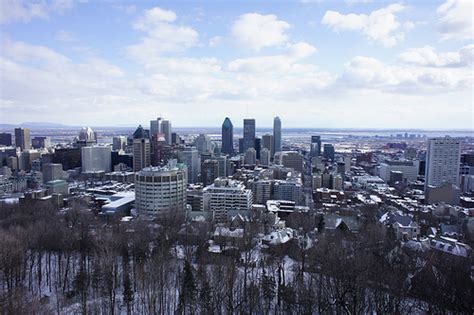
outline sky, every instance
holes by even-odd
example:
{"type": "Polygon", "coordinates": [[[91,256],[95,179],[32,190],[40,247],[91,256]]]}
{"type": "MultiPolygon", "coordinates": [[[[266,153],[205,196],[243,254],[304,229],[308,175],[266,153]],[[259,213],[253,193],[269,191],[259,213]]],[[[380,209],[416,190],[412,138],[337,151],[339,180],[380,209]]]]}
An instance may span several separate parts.
{"type": "Polygon", "coordinates": [[[314,0],[292,1],[170,1],[42,0],[36,1],[0,0],[0,123],[45,122],[98,126],[133,126],[161,116],[172,121],[174,126],[187,127],[197,126],[216,127],[228,116],[239,127],[245,117],[255,118],[259,127],[271,127],[274,116],[281,116],[283,128],[365,128],[474,129],[474,53],[473,0],[427,1],[314,0]]]}

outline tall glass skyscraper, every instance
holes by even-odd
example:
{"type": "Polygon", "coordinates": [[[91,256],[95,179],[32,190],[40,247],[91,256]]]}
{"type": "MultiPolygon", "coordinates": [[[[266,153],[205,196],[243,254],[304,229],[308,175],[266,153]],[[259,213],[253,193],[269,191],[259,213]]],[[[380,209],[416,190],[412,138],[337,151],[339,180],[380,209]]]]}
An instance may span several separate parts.
{"type": "Polygon", "coordinates": [[[231,118],[226,117],[222,125],[222,145],[221,152],[227,154],[232,155],[234,154],[233,139],[233,125],[230,119],[231,118]]]}
{"type": "Polygon", "coordinates": [[[282,140],[281,125],[281,121],[279,117],[278,116],[274,118],[273,129],[274,153],[275,152],[281,152],[282,150],[282,140]]]}
{"type": "Polygon", "coordinates": [[[243,135],[244,133],[243,142],[243,151],[245,152],[250,148],[255,148],[256,124],[255,119],[244,119],[244,126],[243,135]]]}

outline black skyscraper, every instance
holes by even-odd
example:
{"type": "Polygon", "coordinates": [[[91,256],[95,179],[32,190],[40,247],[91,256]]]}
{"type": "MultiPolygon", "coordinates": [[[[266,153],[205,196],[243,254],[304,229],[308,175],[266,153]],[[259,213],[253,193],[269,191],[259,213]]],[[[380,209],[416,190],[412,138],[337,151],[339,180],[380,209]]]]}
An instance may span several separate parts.
{"type": "Polygon", "coordinates": [[[226,117],[222,125],[222,145],[221,152],[227,154],[232,155],[234,154],[233,139],[233,125],[231,121],[228,117],[226,117]]]}
{"type": "Polygon", "coordinates": [[[250,148],[255,148],[255,134],[256,128],[255,119],[244,119],[243,138],[244,138],[243,143],[243,151],[245,152],[250,148]]]}

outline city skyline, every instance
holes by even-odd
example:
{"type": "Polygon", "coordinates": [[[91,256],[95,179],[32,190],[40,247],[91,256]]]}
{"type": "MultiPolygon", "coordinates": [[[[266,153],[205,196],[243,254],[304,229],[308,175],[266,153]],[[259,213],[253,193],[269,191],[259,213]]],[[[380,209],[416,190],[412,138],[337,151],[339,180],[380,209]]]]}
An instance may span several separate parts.
{"type": "Polygon", "coordinates": [[[146,122],[153,116],[165,116],[179,126],[218,126],[218,121],[227,116],[236,122],[248,117],[256,118],[257,127],[270,127],[274,116],[284,117],[284,128],[339,128],[440,129],[439,117],[443,117],[443,129],[473,129],[472,112],[472,66],[473,58],[471,2],[450,0],[427,2],[367,2],[349,1],[331,2],[309,1],[277,3],[264,2],[256,4],[239,2],[217,5],[211,2],[193,3],[121,3],[57,1],[46,1],[35,4],[21,1],[2,1],[0,21],[2,33],[0,107],[2,123],[17,124],[27,121],[61,122],[68,125],[115,126],[146,122]]]}

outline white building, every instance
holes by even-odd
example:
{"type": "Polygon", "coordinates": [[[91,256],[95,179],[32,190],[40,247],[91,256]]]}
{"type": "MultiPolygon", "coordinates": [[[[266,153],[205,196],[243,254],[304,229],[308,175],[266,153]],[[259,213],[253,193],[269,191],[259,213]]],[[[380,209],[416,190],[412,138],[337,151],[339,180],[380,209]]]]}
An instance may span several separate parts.
{"type": "Polygon", "coordinates": [[[241,212],[242,211],[249,211],[253,202],[252,190],[246,189],[243,183],[239,181],[228,179],[219,178],[215,180],[213,184],[203,189],[203,207],[204,211],[212,212],[214,219],[221,222],[227,220],[227,214],[231,211],[241,212]]]}
{"type": "Polygon", "coordinates": [[[432,186],[439,186],[445,182],[450,183],[455,185],[459,185],[460,162],[461,144],[459,140],[446,136],[447,137],[434,138],[428,139],[428,143],[426,159],[425,180],[425,187],[429,185],[432,186]]]}
{"type": "Polygon", "coordinates": [[[387,160],[380,164],[380,177],[386,182],[390,182],[390,171],[397,171],[402,172],[403,178],[408,181],[413,182],[417,180],[419,169],[419,161],[410,161],[406,160],[402,161],[391,160],[387,160]]]}
{"type": "Polygon", "coordinates": [[[111,150],[110,146],[86,146],[81,148],[82,170],[83,173],[96,172],[111,172],[111,150]]]}
{"type": "Polygon", "coordinates": [[[183,213],[186,207],[187,167],[183,164],[177,164],[172,160],[167,166],[161,167],[147,167],[135,174],[135,205],[138,212],[146,213],[153,216],[168,214],[172,215],[174,213],[179,212],[183,213]]]}
{"type": "Polygon", "coordinates": [[[304,201],[303,190],[303,186],[301,181],[279,180],[275,180],[273,187],[273,199],[280,200],[294,201],[297,205],[301,205],[304,201]]]}

